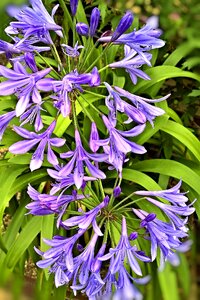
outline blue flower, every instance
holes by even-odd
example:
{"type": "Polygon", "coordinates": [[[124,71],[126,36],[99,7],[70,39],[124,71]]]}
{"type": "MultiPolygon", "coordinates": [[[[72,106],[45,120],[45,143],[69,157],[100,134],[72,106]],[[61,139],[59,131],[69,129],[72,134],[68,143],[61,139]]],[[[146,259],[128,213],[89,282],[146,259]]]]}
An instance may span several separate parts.
{"type": "MultiPolygon", "coordinates": [[[[63,168],[59,166],[55,166],[53,167],[57,169],[55,170],[51,169],[47,169],[47,171],[50,177],[54,178],[57,181],[54,183],[52,183],[52,187],[50,191],[50,195],[53,195],[61,190],[62,190],[62,194],[70,187],[75,184],[73,174],[65,175],[59,175],[60,170],[63,168]]],[[[83,179],[83,183],[81,187],[83,190],[86,181],[91,181],[96,180],[96,178],[87,176],[84,176],[83,179]]]]}
{"type": "Polygon", "coordinates": [[[82,22],[80,22],[76,24],[76,30],[78,34],[84,36],[88,36],[89,32],[89,28],[88,25],[82,22]]]}
{"type": "Polygon", "coordinates": [[[75,184],[78,189],[82,186],[83,182],[84,174],[84,163],[87,167],[89,172],[93,177],[103,179],[106,177],[105,174],[89,161],[91,160],[97,162],[101,162],[106,160],[107,159],[107,155],[102,153],[103,154],[90,154],[83,148],[78,130],[75,131],[76,148],[74,151],[70,151],[66,153],[62,153],[60,158],[68,158],[72,157],[70,161],[60,170],[59,175],[64,176],[62,175],[66,176],[69,175],[74,169],[73,177],[74,175],[74,180],[75,184]]]}
{"type": "Polygon", "coordinates": [[[140,69],[143,64],[146,64],[147,59],[149,61],[150,61],[152,57],[152,55],[148,53],[144,53],[143,55],[147,58],[145,59],[139,55],[135,55],[137,54],[135,50],[131,49],[129,46],[125,45],[124,47],[125,57],[120,61],[115,62],[108,65],[112,68],[125,68],[126,72],[129,73],[131,79],[134,85],[135,84],[137,83],[137,77],[139,77],[145,80],[150,80],[150,78],[146,73],[141,70],[140,69]]]}
{"type": "Polygon", "coordinates": [[[72,47],[70,46],[65,44],[61,44],[63,51],[66,55],[72,57],[76,57],[80,55],[79,51],[77,50],[84,48],[84,46],[80,45],[79,46],[77,41],[74,47],[72,47]]]}
{"type": "Polygon", "coordinates": [[[92,73],[80,74],[75,70],[72,72],[64,76],[62,80],[55,80],[51,78],[47,78],[39,80],[37,83],[37,87],[39,90],[46,91],[51,91],[55,93],[57,94],[51,98],[55,99],[55,107],[62,113],[63,117],[66,117],[70,115],[71,111],[71,97],[70,99],[71,94],[70,93],[74,90],[78,89],[77,90],[82,92],[81,84],[87,84],[92,87],[94,86],[98,86],[100,83],[100,77],[98,71],[98,70],[95,66],[91,72],[92,73]]]}
{"type": "Polygon", "coordinates": [[[64,139],[58,138],[51,138],[51,136],[55,127],[56,123],[54,120],[49,127],[48,126],[47,130],[40,134],[37,134],[33,132],[29,132],[28,130],[15,126],[14,127],[15,132],[26,139],[27,140],[20,141],[13,144],[9,149],[10,152],[16,154],[23,154],[27,152],[32,148],[39,143],[39,144],[31,159],[30,166],[31,171],[35,170],[41,167],[42,163],[43,163],[44,153],[46,145],[48,146],[47,155],[47,159],[52,165],[56,165],[58,164],[58,160],[56,156],[51,148],[51,146],[56,147],[60,147],[64,145],[65,141],[64,139]]]}
{"type": "Polygon", "coordinates": [[[143,132],[145,128],[145,124],[136,126],[132,129],[128,131],[123,131],[116,129],[107,117],[103,115],[102,117],[105,125],[107,128],[109,133],[109,137],[106,139],[97,141],[96,143],[104,147],[104,151],[108,154],[108,162],[114,166],[119,172],[121,175],[122,169],[122,167],[125,159],[125,155],[129,152],[137,153],[138,154],[142,154],[146,152],[146,150],[144,147],[137,144],[125,138],[126,137],[131,137],[136,136],[143,132]]]}
{"type": "Polygon", "coordinates": [[[70,5],[71,11],[73,16],[77,15],[76,14],[78,4],[78,0],[70,0],[70,5]]]}
{"type": "Polygon", "coordinates": [[[0,115],[0,140],[1,142],[4,132],[6,129],[9,123],[16,115],[15,111],[12,111],[8,112],[2,115],[0,115]]]}
{"type": "Polygon", "coordinates": [[[157,256],[157,251],[159,247],[160,251],[160,261],[161,269],[163,266],[165,261],[168,257],[169,256],[173,254],[174,252],[182,243],[180,239],[181,239],[188,236],[187,235],[182,229],[183,228],[176,228],[170,223],[164,222],[156,218],[156,215],[152,213],[150,214],[140,209],[133,209],[133,212],[142,220],[141,223],[141,228],[146,228],[146,233],[150,236],[146,238],[149,239],[151,243],[151,257],[153,262],[155,260],[157,256]]]}
{"type": "Polygon", "coordinates": [[[135,194],[145,196],[153,196],[160,197],[167,200],[173,204],[183,206],[187,205],[184,203],[188,201],[188,198],[184,195],[186,194],[185,192],[181,193],[180,190],[180,188],[182,184],[182,180],[180,180],[177,185],[169,189],[157,191],[136,191],[135,194]]]}
{"type": "Polygon", "coordinates": [[[6,95],[17,94],[19,98],[18,102],[15,109],[16,111],[16,116],[20,116],[28,108],[31,101],[34,103],[38,103],[41,97],[36,86],[36,82],[47,75],[51,70],[50,68],[30,74],[26,70],[18,61],[14,65],[14,70],[12,70],[3,66],[0,66],[0,75],[4,77],[10,79],[0,83],[0,95],[6,95]]]}
{"type": "Polygon", "coordinates": [[[52,240],[50,240],[44,239],[44,241],[47,245],[51,246],[51,248],[45,252],[40,252],[39,254],[43,256],[44,260],[37,262],[37,266],[41,268],[46,268],[52,265],[50,272],[55,272],[55,268],[60,265],[61,266],[62,266],[65,271],[73,272],[74,270],[74,262],[73,255],[72,251],[75,244],[79,238],[84,232],[85,231],[81,230],[74,235],[74,236],[67,238],[60,236],[54,236],[52,240]]]}
{"type": "Polygon", "coordinates": [[[124,97],[131,101],[136,108],[145,115],[147,122],[148,120],[153,127],[153,121],[155,118],[156,117],[164,114],[165,112],[164,110],[158,107],[150,105],[152,104],[150,103],[155,103],[160,102],[167,99],[170,95],[171,94],[169,94],[164,97],[156,99],[149,99],[132,94],[125,90],[116,86],[114,87],[120,97],[124,97]]]}
{"type": "Polygon", "coordinates": [[[96,7],[94,8],[93,9],[91,13],[90,20],[90,24],[89,33],[92,38],[95,34],[99,23],[100,17],[100,10],[96,7]]]}
{"type": "Polygon", "coordinates": [[[83,215],[71,217],[64,221],[62,221],[62,225],[69,227],[77,226],[81,229],[82,229],[86,230],[90,225],[92,223],[93,228],[96,234],[100,236],[103,236],[103,234],[100,229],[98,225],[97,226],[96,218],[99,213],[102,209],[103,208],[107,206],[109,201],[109,197],[107,195],[104,200],[98,205],[91,210],[85,213],[83,213],[83,215]]]}
{"type": "Polygon", "coordinates": [[[52,40],[49,31],[52,30],[56,32],[61,38],[62,36],[61,27],[55,23],[53,17],[59,5],[56,5],[52,11],[52,16],[50,16],[43,4],[41,0],[30,0],[30,4],[32,5],[32,8],[25,6],[21,9],[12,6],[8,7],[8,12],[11,16],[16,18],[19,21],[11,22],[9,27],[5,30],[7,34],[14,34],[23,33],[24,36],[21,42],[31,37],[35,37],[36,41],[41,41],[48,44],[52,44],[52,40]]]}
{"type": "Polygon", "coordinates": [[[111,40],[111,42],[113,42],[119,38],[132,24],[134,17],[131,11],[127,11],[126,13],[121,19],[117,27],[112,35],[111,40]]]}
{"type": "Polygon", "coordinates": [[[98,258],[99,260],[104,261],[110,259],[111,257],[115,257],[111,264],[110,265],[110,270],[111,274],[115,274],[115,273],[120,271],[121,265],[123,261],[124,263],[125,257],[126,257],[132,270],[138,275],[142,276],[142,272],[140,267],[136,259],[136,258],[144,262],[150,262],[151,260],[150,258],[146,256],[143,252],[139,251],[138,251],[136,246],[131,246],[127,233],[126,221],[125,217],[123,217],[122,222],[122,228],[120,241],[114,250],[112,247],[109,251],[109,253],[103,256],[98,258]]]}
{"type": "Polygon", "coordinates": [[[27,205],[26,204],[26,208],[30,210],[28,214],[38,215],[59,214],[65,212],[68,205],[70,203],[73,201],[84,199],[85,197],[86,196],[80,194],[63,195],[58,196],[55,195],[41,194],[30,185],[28,186],[28,190],[27,192],[29,196],[33,201],[27,205]]]}
{"type": "MultiPolygon", "coordinates": [[[[154,49],[162,47],[166,44],[163,40],[159,39],[160,34],[161,36],[161,31],[158,29],[153,29],[150,24],[147,24],[138,30],[134,30],[133,32],[125,34],[123,34],[118,38],[114,40],[113,44],[124,44],[128,46],[132,49],[136,51],[141,57],[143,57],[147,64],[150,65],[149,60],[147,60],[144,54],[144,52],[154,49]]],[[[112,40],[112,35],[108,36],[104,36],[102,37],[97,41],[104,42],[111,42],[112,40]]]]}

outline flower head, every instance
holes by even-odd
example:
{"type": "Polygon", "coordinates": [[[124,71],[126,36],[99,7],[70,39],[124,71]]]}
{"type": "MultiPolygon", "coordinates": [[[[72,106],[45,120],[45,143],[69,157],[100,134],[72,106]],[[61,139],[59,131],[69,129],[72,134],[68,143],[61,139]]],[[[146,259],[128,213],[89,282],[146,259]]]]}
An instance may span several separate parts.
{"type": "Polygon", "coordinates": [[[32,156],[30,167],[31,171],[35,170],[41,167],[42,163],[43,163],[44,153],[46,145],[48,146],[47,155],[47,159],[52,165],[56,165],[58,164],[58,160],[56,156],[51,148],[51,146],[56,147],[60,147],[64,145],[65,141],[64,139],[58,138],[51,138],[51,136],[55,127],[56,123],[54,120],[49,127],[48,126],[47,130],[40,134],[37,134],[33,132],[29,132],[28,130],[15,126],[14,128],[15,132],[26,139],[27,140],[17,142],[10,146],[9,150],[11,153],[18,154],[23,154],[27,152],[36,145],[39,144],[36,150],[32,156]]]}
{"type": "Polygon", "coordinates": [[[49,31],[51,30],[55,31],[58,35],[62,37],[62,28],[58,25],[54,21],[53,17],[59,5],[56,5],[52,11],[52,16],[50,16],[43,4],[41,0],[30,0],[30,4],[32,5],[32,8],[25,6],[21,9],[12,6],[8,7],[8,12],[11,16],[16,18],[18,20],[15,22],[11,22],[9,27],[5,30],[7,34],[17,34],[22,32],[24,36],[21,42],[31,37],[35,37],[36,41],[40,41],[44,42],[48,44],[52,44],[52,40],[49,31]]]}

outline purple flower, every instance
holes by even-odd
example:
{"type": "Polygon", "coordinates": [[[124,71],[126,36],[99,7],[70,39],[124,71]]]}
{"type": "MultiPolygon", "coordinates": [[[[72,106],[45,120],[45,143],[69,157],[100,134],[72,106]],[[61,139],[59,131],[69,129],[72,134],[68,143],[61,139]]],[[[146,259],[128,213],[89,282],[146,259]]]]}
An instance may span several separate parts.
{"type": "Polygon", "coordinates": [[[31,105],[20,117],[20,121],[23,122],[19,125],[22,126],[27,123],[28,123],[32,124],[34,121],[34,127],[36,132],[40,131],[43,127],[43,124],[42,119],[40,114],[41,110],[43,110],[41,106],[43,102],[40,103],[31,105]]]}
{"type": "Polygon", "coordinates": [[[12,44],[7,42],[0,39],[0,54],[1,54],[5,53],[7,58],[8,59],[12,58],[12,55],[15,54],[20,54],[21,52],[21,50],[19,49],[16,48],[18,47],[14,47],[16,46],[12,44]]]}
{"type": "Polygon", "coordinates": [[[89,32],[89,28],[88,25],[82,22],[80,22],[76,24],[76,30],[78,34],[84,36],[88,36],[89,32]]]}
{"type": "Polygon", "coordinates": [[[145,255],[143,251],[138,251],[136,246],[131,246],[127,233],[126,221],[125,217],[123,217],[122,222],[122,228],[121,237],[119,242],[115,249],[111,248],[109,251],[109,253],[103,256],[98,258],[98,259],[102,261],[107,260],[114,256],[115,258],[111,265],[110,266],[110,270],[111,274],[115,274],[115,273],[120,271],[121,265],[125,258],[126,257],[127,257],[129,264],[131,268],[136,274],[141,276],[142,272],[140,267],[135,257],[140,260],[144,262],[150,262],[151,260],[150,258],[145,255]]]}
{"type": "Polygon", "coordinates": [[[44,241],[47,245],[51,246],[51,248],[45,252],[40,252],[40,253],[44,258],[45,259],[38,262],[37,261],[37,266],[41,268],[46,268],[50,266],[51,265],[53,265],[51,269],[50,268],[50,272],[54,272],[54,268],[59,265],[64,267],[66,271],[67,269],[71,272],[75,271],[74,270],[74,261],[72,251],[75,244],[78,239],[84,232],[85,231],[79,230],[74,236],[67,238],[59,236],[54,236],[52,240],[50,240],[44,239],[44,241]]]}
{"type": "Polygon", "coordinates": [[[56,93],[56,95],[51,97],[56,100],[55,101],[55,107],[62,113],[63,117],[68,117],[71,111],[71,104],[70,93],[74,90],[78,89],[76,90],[82,91],[81,84],[87,84],[90,86],[96,86],[100,84],[100,77],[98,71],[96,67],[94,67],[91,73],[82,74],[78,74],[77,69],[72,72],[64,76],[65,77],[61,80],[55,80],[51,78],[47,78],[39,80],[37,83],[37,87],[39,90],[46,91],[52,91],[56,93]]]}
{"type": "Polygon", "coordinates": [[[142,228],[146,228],[146,233],[150,236],[146,238],[149,239],[151,243],[151,253],[152,261],[154,261],[157,255],[157,250],[159,247],[160,251],[160,263],[161,267],[163,266],[165,261],[168,257],[170,255],[174,253],[174,249],[175,250],[183,243],[178,239],[181,238],[181,239],[188,236],[187,235],[181,228],[175,228],[172,224],[164,222],[158,219],[157,219],[155,214],[149,214],[146,212],[140,209],[133,209],[133,212],[142,220],[141,223],[140,227],[142,228]]]}
{"type": "Polygon", "coordinates": [[[70,0],[70,5],[71,11],[73,16],[77,15],[76,14],[78,4],[78,0],[70,0]]]}
{"type": "Polygon", "coordinates": [[[98,26],[100,18],[100,11],[99,9],[95,7],[92,11],[91,13],[90,20],[90,24],[89,33],[92,38],[94,36],[98,26]]]}
{"type": "Polygon", "coordinates": [[[122,300],[120,299],[127,300],[142,300],[143,298],[142,294],[140,292],[131,281],[131,280],[138,284],[145,284],[149,281],[150,277],[151,276],[147,276],[143,278],[137,279],[130,276],[126,269],[125,269],[123,265],[120,269],[119,276],[117,279],[116,284],[116,291],[114,294],[113,299],[116,300],[122,300]]]}
{"type": "Polygon", "coordinates": [[[120,186],[118,186],[114,188],[113,193],[113,194],[115,198],[119,197],[121,193],[121,189],[120,186]]]}
{"type": "Polygon", "coordinates": [[[104,123],[108,130],[109,134],[109,138],[102,140],[97,141],[96,143],[104,147],[104,151],[109,154],[108,155],[108,162],[114,166],[119,172],[121,175],[123,163],[125,158],[125,155],[129,152],[137,153],[138,154],[142,154],[146,152],[146,150],[144,147],[137,144],[125,138],[126,137],[131,137],[136,136],[143,132],[145,128],[145,124],[136,126],[132,129],[128,131],[123,131],[116,129],[107,117],[103,115],[103,119],[104,123]]]}
{"type": "MultiPolygon", "coordinates": [[[[62,190],[62,195],[70,186],[74,185],[74,178],[73,174],[65,175],[59,175],[59,172],[62,168],[58,166],[54,166],[58,170],[47,169],[48,175],[55,179],[56,179],[56,183],[54,183],[52,184],[52,188],[50,191],[50,195],[53,195],[61,190],[62,190]]],[[[84,185],[86,181],[89,181],[96,180],[96,178],[85,176],[83,178],[83,182],[82,186],[84,185]]]]}
{"type": "Polygon", "coordinates": [[[145,80],[150,80],[150,78],[146,73],[139,69],[144,63],[145,65],[147,60],[150,61],[152,57],[152,55],[148,53],[144,53],[142,54],[146,57],[145,61],[144,58],[139,55],[136,55],[136,51],[130,48],[130,47],[126,45],[124,46],[125,58],[120,61],[109,64],[110,67],[113,68],[125,68],[126,72],[129,73],[131,79],[134,85],[135,84],[137,83],[137,77],[139,77],[145,80]]]}
{"type": "Polygon", "coordinates": [[[1,142],[4,132],[6,129],[9,123],[16,115],[15,111],[11,111],[11,112],[6,113],[2,115],[0,115],[0,140],[1,142]]]}
{"type": "MultiPolygon", "coordinates": [[[[160,34],[161,36],[161,31],[158,29],[154,29],[148,24],[147,24],[138,30],[134,30],[133,32],[126,34],[122,35],[113,42],[115,44],[124,44],[128,46],[134,50],[147,61],[145,62],[150,65],[149,61],[145,57],[143,52],[149,51],[149,50],[162,47],[166,44],[163,40],[159,39],[160,34]]],[[[112,35],[108,36],[104,36],[102,37],[97,41],[104,42],[111,42],[112,40],[112,35]]]]}
{"type": "Polygon", "coordinates": [[[112,35],[111,40],[111,42],[113,42],[119,38],[132,24],[134,17],[131,11],[127,11],[126,13],[121,19],[117,27],[112,35]]]}
{"type": "Polygon", "coordinates": [[[28,190],[27,192],[29,196],[33,201],[27,205],[26,204],[26,208],[30,210],[28,214],[37,215],[41,215],[56,214],[54,213],[59,214],[63,212],[63,207],[65,211],[66,209],[68,204],[74,201],[80,200],[86,198],[84,197],[86,196],[77,194],[77,195],[71,194],[73,195],[63,195],[57,196],[45,194],[41,194],[30,185],[28,186],[28,190]]]}
{"type": "Polygon", "coordinates": [[[147,119],[146,118],[145,114],[140,110],[139,110],[137,106],[135,107],[121,99],[120,94],[113,89],[107,82],[104,82],[105,85],[109,93],[109,94],[106,98],[106,106],[108,107],[109,111],[109,119],[112,123],[114,127],[116,125],[117,111],[121,112],[126,114],[128,118],[124,123],[129,123],[133,121],[137,123],[141,124],[145,123],[147,119]]]}
{"type": "Polygon", "coordinates": [[[184,195],[187,193],[182,193],[180,192],[180,188],[182,184],[182,180],[181,179],[178,183],[178,184],[171,188],[166,190],[156,191],[136,191],[135,194],[145,196],[151,196],[160,197],[169,201],[173,204],[183,206],[187,205],[184,203],[188,201],[188,198],[184,195]]]}
{"type": "Polygon", "coordinates": [[[68,158],[72,157],[70,161],[60,170],[59,175],[64,176],[62,175],[67,176],[74,170],[73,177],[74,175],[74,180],[75,184],[78,189],[82,186],[83,182],[84,174],[84,164],[86,165],[90,174],[96,178],[104,179],[106,177],[105,174],[89,161],[91,160],[97,162],[101,162],[106,160],[108,155],[104,154],[90,154],[83,148],[78,130],[76,130],[75,133],[76,148],[74,151],[70,151],[66,153],[64,153],[60,154],[61,158],[68,158]]]}
{"type": "Polygon", "coordinates": [[[63,44],[61,45],[64,53],[68,56],[72,57],[76,57],[80,55],[79,51],[77,50],[84,48],[84,46],[80,45],[79,46],[77,41],[74,47],[68,46],[70,45],[63,44]]]}
{"type": "Polygon", "coordinates": [[[20,116],[28,107],[31,101],[34,103],[38,103],[41,97],[36,86],[36,82],[48,74],[51,70],[50,68],[30,74],[26,70],[18,61],[14,65],[14,70],[12,70],[3,66],[0,66],[0,75],[8,79],[8,80],[0,83],[0,95],[6,95],[17,94],[19,98],[18,102],[16,106],[16,116],[20,116]]]}
{"type": "Polygon", "coordinates": [[[90,138],[89,143],[90,148],[93,152],[97,152],[99,148],[100,147],[96,144],[96,140],[97,141],[99,140],[99,136],[98,131],[96,125],[96,124],[97,123],[93,122],[92,121],[91,126],[90,138]]]}
{"type": "Polygon", "coordinates": [[[30,0],[32,8],[25,6],[21,9],[11,6],[8,8],[8,12],[11,16],[16,18],[19,21],[11,22],[9,26],[5,30],[7,34],[14,34],[23,33],[24,37],[21,41],[22,42],[27,39],[35,36],[36,40],[44,42],[48,44],[52,44],[52,40],[49,31],[52,30],[56,32],[61,38],[62,36],[61,27],[55,23],[53,17],[58,7],[58,5],[55,6],[52,11],[52,15],[50,16],[43,4],[41,0],[30,0]]]}
{"type": "Polygon", "coordinates": [[[98,225],[97,226],[96,218],[99,213],[102,209],[108,205],[109,201],[109,197],[107,196],[106,196],[103,202],[102,202],[94,208],[88,212],[84,213],[82,215],[69,218],[67,220],[63,221],[62,222],[63,225],[69,227],[77,226],[81,229],[82,229],[86,230],[90,225],[92,223],[93,228],[96,234],[100,236],[103,236],[103,234],[100,229],[98,225]]]}
{"type": "Polygon", "coordinates": [[[184,231],[187,232],[187,227],[186,229],[185,225],[187,222],[187,218],[183,219],[182,219],[178,216],[186,216],[186,217],[192,214],[195,210],[193,207],[190,207],[193,203],[187,206],[186,204],[185,206],[171,205],[165,204],[154,199],[147,197],[146,199],[158,207],[167,215],[169,219],[176,228],[180,228],[184,231]]]}
{"type": "Polygon", "coordinates": [[[58,138],[51,138],[51,136],[55,127],[56,123],[54,120],[49,127],[48,126],[47,130],[40,134],[37,134],[33,132],[29,132],[28,130],[15,126],[14,128],[15,132],[26,139],[26,140],[15,143],[11,146],[10,146],[9,150],[11,153],[18,154],[23,154],[27,152],[32,148],[39,143],[39,144],[36,150],[32,156],[30,167],[31,171],[35,170],[41,167],[43,161],[44,155],[44,153],[46,145],[48,146],[47,155],[47,159],[52,165],[56,165],[58,164],[58,160],[56,156],[51,148],[51,146],[56,147],[60,147],[64,145],[65,141],[64,139],[58,138]]]}
{"type": "Polygon", "coordinates": [[[169,94],[164,97],[157,99],[149,99],[132,94],[125,90],[116,86],[114,87],[118,94],[118,95],[126,98],[132,102],[136,108],[144,114],[146,118],[150,123],[153,127],[153,121],[157,115],[158,116],[162,115],[166,112],[164,110],[158,107],[152,106],[151,103],[154,103],[162,101],[167,99],[170,95],[171,94],[169,94]]]}
{"type": "Polygon", "coordinates": [[[74,277],[71,288],[72,288],[75,293],[77,289],[80,289],[87,284],[91,269],[92,264],[94,259],[94,255],[95,247],[98,237],[98,234],[95,233],[91,239],[91,240],[85,249],[81,254],[74,258],[74,269],[76,270],[73,275],[74,277]],[[79,285],[78,283],[77,285],[77,281],[81,284],[79,285]]]}

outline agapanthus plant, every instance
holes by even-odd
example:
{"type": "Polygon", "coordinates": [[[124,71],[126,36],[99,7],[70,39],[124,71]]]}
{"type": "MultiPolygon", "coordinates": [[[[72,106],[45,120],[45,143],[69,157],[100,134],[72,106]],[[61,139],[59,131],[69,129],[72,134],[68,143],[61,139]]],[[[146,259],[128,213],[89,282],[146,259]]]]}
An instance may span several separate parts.
{"type": "Polygon", "coordinates": [[[195,211],[191,204],[187,204],[188,199],[185,193],[180,193],[181,181],[175,186],[162,191],[137,191],[126,197],[124,193],[124,182],[123,169],[134,159],[139,160],[148,150],[148,145],[144,146],[134,140],[145,132],[148,122],[152,131],[156,119],[165,114],[165,110],[159,107],[159,103],[166,100],[170,95],[151,99],[132,93],[128,87],[134,87],[138,80],[152,80],[142,69],[144,64],[151,67],[152,49],[163,47],[165,43],[160,37],[161,31],[148,24],[139,29],[130,29],[134,19],[133,14],[128,10],[112,33],[98,30],[101,18],[100,11],[97,7],[93,8],[87,23],[81,22],[77,15],[78,1],[70,1],[69,8],[61,2],[65,20],[63,27],[55,22],[60,19],[55,16],[58,5],[53,8],[51,17],[41,0],[31,0],[30,5],[22,8],[8,7],[9,14],[15,18],[6,29],[6,34],[13,35],[13,43],[1,41],[0,50],[9,59],[11,67],[0,66],[0,74],[3,79],[0,84],[0,96],[14,95],[15,103],[12,110],[4,112],[0,117],[0,139],[11,121],[16,122],[18,126],[11,127],[21,140],[9,146],[9,150],[13,155],[31,153],[30,172],[41,168],[46,157],[50,166],[47,170],[49,176],[47,181],[38,187],[28,186],[28,194],[32,202],[26,205],[29,214],[40,216],[55,214],[57,221],[57,234],[51,239],[44,239],[45,243],[51,247],[46,251],[36,250],[39,255],[44,258],[37,263],[38,268],[48,268],[50,273],[54,273],[56,287],[64,285],[70,286],[75,295],[79,292],[85,293],[89,299],[108,299],[114,294],[115,299],[143,299],[137,284],[146,284],[150,279],[145,266],[156,259],[163,268],[166,261],[172,261],[178,251],[187,250],[182,240],[188,237],[187,217],[195,211]],[[126,76],[128,84],[118,86],[112,80],[112,71],[119,68],[124,69],[130,76],[131,80],[126,76]],[[47,57],[40,53],[48,50],[47,57]],[[68,9],[72,10],[72,20],[68,9]],[[118,46],[118,51],[111,51],[118,46]],[[42,43],[49,44],[46,48],[42,43]],[[62,229],[61,236],[58,229],[62,229]],[[121,53],[123,58],[119,60],[121,53]]]}

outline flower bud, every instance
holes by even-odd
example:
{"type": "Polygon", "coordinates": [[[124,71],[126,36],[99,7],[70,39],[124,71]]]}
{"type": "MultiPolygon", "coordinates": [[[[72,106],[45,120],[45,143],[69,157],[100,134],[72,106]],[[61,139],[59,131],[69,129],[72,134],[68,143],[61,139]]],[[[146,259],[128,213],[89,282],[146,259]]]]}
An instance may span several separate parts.
{"type": "Polygon", "coordinates": [[[80,22],[76,24],[76,30],[78,34],[84,36],[88,36],[89,30],[89,28],[87,24],[80,22]]]}
{"type": "Polygon", "coordinates": [[[90,19],[90,36],[92,37],[94,36],[99,23],[100,16],[100,12],[98,8],[95,7],[92,11],[90,19]]]}
{"type": "Polygon", "coordinates": [[[99,136],[97,128],[95,122],[92,122],[91,126],[91,130],[89,144],[90,148],[93,152],[97,152],[99,148],[99,145],[98,145],[94,142],[99,140],[99,136]]]}
{"type": "Polygon", "coordinates": [[[134,18],[132,12],[128,11],[121,19],[111,38],[111,42],[112,42],[119,38],[132,24],[134,18]]]}
{"type": "Polygon", "coordinates": [[[115,198],[119,197],[119,196],[121,193],[121,188],[118,186],[114,188],[116,189],[113,190],[113,194],[115,198]]]}
{"type": "Polygon", "coordinates": [[[70,5],[71,11],[73,16],[75,16],[77,9],[78,4],[78,0],[70,0],[70,5]]]}

